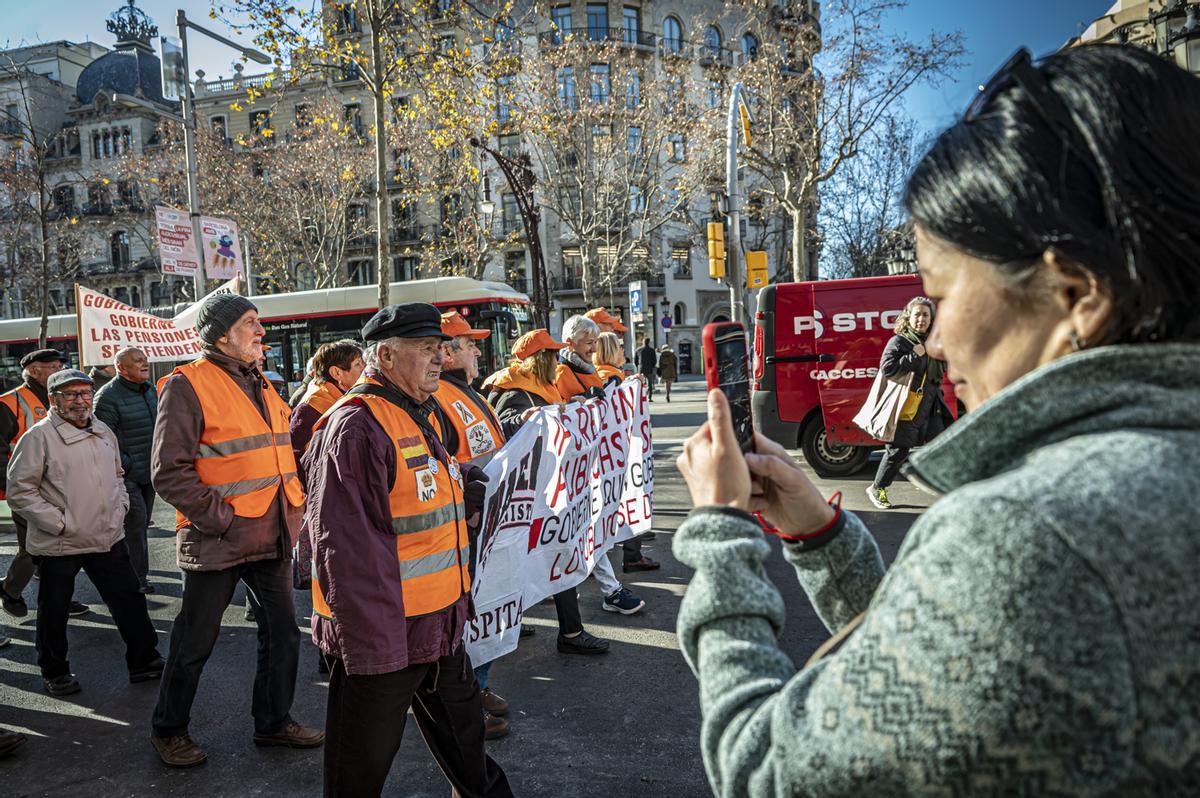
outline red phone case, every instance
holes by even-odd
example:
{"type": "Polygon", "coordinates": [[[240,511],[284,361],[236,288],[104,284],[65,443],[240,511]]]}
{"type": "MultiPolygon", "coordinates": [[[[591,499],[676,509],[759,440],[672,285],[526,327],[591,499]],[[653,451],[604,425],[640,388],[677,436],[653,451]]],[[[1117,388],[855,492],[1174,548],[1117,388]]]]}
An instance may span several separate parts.
{"type": "Polygon", "coordinates": [[[719,387],[719,371],[717,367],[716,346],[716,338],[718,334],[734,329],[741,331],[744,336],[744,328],[742,324],[735,322],[716,322],[705,325],[702,331],[702,348],[703,354],[707,387],[710,391],[719,387]]]}

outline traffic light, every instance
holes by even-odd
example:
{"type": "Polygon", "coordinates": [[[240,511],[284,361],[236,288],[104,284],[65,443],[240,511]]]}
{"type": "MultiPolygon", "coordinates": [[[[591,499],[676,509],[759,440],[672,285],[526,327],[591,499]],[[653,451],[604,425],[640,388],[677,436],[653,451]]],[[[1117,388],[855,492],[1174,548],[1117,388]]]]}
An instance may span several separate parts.
{"type": "Polygon", "coordinates": [[[768,270],[767,253],[763,251],[749,251],[745,253],[746,263],[746,277],[748,289],[756,289],[764,287],[768,284],[768,270]]]}
{"type": "Polygon", "coordinates": [[[724,224],[720,222],[709,222],[707,227],[708,241],[709,270],[710,276],[714,279],[724,279],[726,274],[726,257],[724,235],[724,224]]]}

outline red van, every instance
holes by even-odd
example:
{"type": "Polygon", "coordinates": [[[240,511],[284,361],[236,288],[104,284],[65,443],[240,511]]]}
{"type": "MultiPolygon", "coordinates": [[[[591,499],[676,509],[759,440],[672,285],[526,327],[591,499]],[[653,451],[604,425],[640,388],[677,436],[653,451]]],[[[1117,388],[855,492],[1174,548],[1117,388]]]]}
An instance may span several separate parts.
{"type": "MultiPolygon", "coordinates": [[[[923,290],[918,274],[870,278],[774,284],[760,290],[755,318],[752,403],[756,427],[762,434],[788,447],[799,447],[816,473],[830,478],[856,473],[866,464],[871,449],[883,445],[858,428],[852,421],[865,400],[878,368],[879,361],[903,307],[923,290]]],[[[942,386],[949,408],[957,416],[957,402],[947,382],[942,386]]]]}

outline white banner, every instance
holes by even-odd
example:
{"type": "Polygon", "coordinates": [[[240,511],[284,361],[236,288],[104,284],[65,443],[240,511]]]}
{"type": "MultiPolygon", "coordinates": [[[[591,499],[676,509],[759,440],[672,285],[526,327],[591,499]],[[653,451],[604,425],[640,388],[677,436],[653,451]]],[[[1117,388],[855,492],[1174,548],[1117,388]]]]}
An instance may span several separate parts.
{"type": "MultiPolygon", "coordinates": [[[[111,364],[116,353],[130,345],[140,348],[151,362],[170,362],[192,359],[198,356],[202,348],[194,323],[202,302],[194,303],[174,318],[162,318],[134,308],[93,290],[76,285],[80,363],[84,366],[111,364]]],[[[236,277],[204,297],[219,293],[237,293],[238,281],[236,277]]]]}
{"type": "MultiPolygon", "coordinates": [[[[156,219],[162,273],[186,276],[192,276],[196,273],[199,255],[195,244],[189,212],[162,206],[156,206],[156,219]]],[[[238,228],[234,221],[213,217],[201,216],[200,221],[206,276],[210,279],[231,279],[243,271],[243,265],[238,228]]]]}
{"type": "Polygon", "coordinates": [[[481,665],[516,648],[523,609],[582,582],[609,547],[651,529],[653,489],[652,438],[647,399],[641,380],[632,377],[620,385],[608,388],[605,399],[545,408],[533,416],[485,468],[489,481],[480,533],[473,550],[477,565],[473,589],[476,614],[467,624],[465,639],[472,664],[481,665]]]}

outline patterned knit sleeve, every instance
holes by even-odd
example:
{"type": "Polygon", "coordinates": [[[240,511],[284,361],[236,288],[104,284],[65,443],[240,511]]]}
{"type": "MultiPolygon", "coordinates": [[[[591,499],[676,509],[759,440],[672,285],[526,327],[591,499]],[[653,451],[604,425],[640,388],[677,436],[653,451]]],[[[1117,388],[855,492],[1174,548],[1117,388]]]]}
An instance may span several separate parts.
{"type": "Polygon", "coordinates": [[[752,523],[703,515],[687,520],[675,537],[676,556],[697,569],[680,611],[678,630],[685,656],[700,682],[703,760],[717,796],[849,796],[1029,794],[1109,794],[1133,768],[1136,706],[1128,646],[1117,605],[1095,572],[1056,534],[1055,526],[1018,502],[942,500],[921,519],[921,544],[907,549],[882,582],[863,623],[838,652],[800,673],[776,642],[784,617],[783,601],[762,568],[770,549],[752,523]]]}

